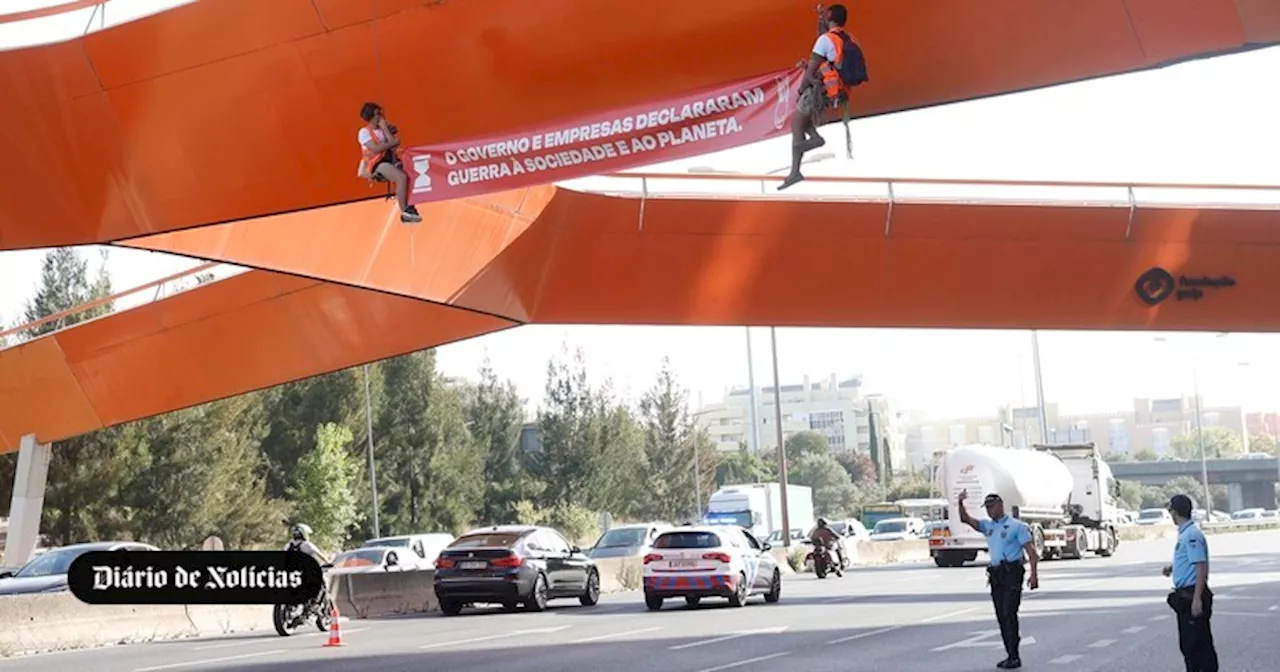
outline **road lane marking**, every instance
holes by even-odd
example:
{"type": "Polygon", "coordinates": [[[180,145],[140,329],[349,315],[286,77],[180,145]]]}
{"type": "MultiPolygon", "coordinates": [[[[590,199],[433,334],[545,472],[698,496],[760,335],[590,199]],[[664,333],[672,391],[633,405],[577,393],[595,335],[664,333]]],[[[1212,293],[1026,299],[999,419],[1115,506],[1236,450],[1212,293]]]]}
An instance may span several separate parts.
{"type": "Polygon", "coordinates": [[[978,610],[978,606],[965,609],[946,613],[926,618],[919,621],[913,624],[903,624],[866,632],[856,634],[828,641],[826,644],[831,645],[843,643],[890,632],[914,625],[921,625],[940,620],[964,614],[978,610]]]}
{"type": "Polygon", "coordinates": [[[1171,617],[1166,614],[1164,615],[1159,615],[1151,617],[1149,620],[1154,622],[1157,621],[1163,621],[1168,619],[1171,617]]]}
{"type": "Polygon", "coordinates": [[[155,672],[163,670],[225,662],[277,654],[286,653],[285,649],[279,649],[267,651],[216,658],[199,660],[141,668],[137,668],[132,672],[155,672]]]}
{"type": "Polygon", "coordinates": [[[1121,631],[1126,634],[1135,634],[1145,629],[1147,626],[1132,626],[1121,631]]]}
{"type": "Polygon", "coordinates": [[[549,634],[567,629],[571,626],[560,626],[522,630],[492,635],[462,639],[438,642],[417,647],[420,649],[429,649],[495,640],[532,634],[549,634]]]}
{"type": "Polygon", "coordinates": [[[791,652],[779,652],[723,665],[701,670],[698,672],[717,672],[757,662],[762,662],[787,655],[791,652]]]}
{"type": "Polygon", "coordinates": [[[1102,639],[1095,642],[1089,645],[1089,648],[1103,648],[1114,644],[1118,640],[1110,639],[1102,639]]]}
{"type": "Polygon", "coordinates": [[[740,638],[760,634],[778,634],[787,629],[788,626],[777,626],[775,627],[744,631],[732,634],[694,642],[668,647],[669,650],[676,651],[740,638]]]}
{"type": "Polygon", "coordinates": [[[1271,605],[1273,606],[1269,607],[1268,611],[1275,611],[1280,610],[1280,605],[1271,605]]]}
{"type": "Polygon", "coordinates": [[[1214,610],[1213,615],[1252,617],[1271,618],[1273,615],[1269,613],[1262,613],[1240,612],[1220,611],[1214,610]]]}
{"type": "Polygon", "coordinates": [[[1082,656],[1073,654],[1071,655],[1064,655],[1049,661],[1049,664],[1069,664],[1081,658],[1082,656]]]}
{"type": "MultiPolygon", "coordinates": [[[[224,643],[206,645],[193,647],[191,651],[200,651],[251,645],[270,642],[279,642],[281,638],[277,636],[265,636],[257,638],[246,638],[224,643]]],[[[326,633],[310,632],[305,634],[294,635],[290,638],[308,638],[328,635],[326,633]]],[[[347,629],[342,631],[342,635],[358,633],[366,631],[369,628],[357,628],[355,629],[347,629]]]]}
{"type": "Polygon", "coordinates": [[[640,634],[662,630],[662,627],[652,627],[648,628],[628,631],[611,633],[597,636],[580,639],[569,642],[571,644],[580,644],[600,641],[617,637],[640,634]]]}

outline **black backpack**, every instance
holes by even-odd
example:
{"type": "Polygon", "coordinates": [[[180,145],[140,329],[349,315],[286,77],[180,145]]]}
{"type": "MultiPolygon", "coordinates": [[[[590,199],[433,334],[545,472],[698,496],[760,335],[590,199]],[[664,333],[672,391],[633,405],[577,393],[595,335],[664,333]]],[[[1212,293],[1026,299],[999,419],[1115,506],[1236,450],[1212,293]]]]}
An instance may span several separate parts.
{"type": "Polygon", "coordinates": [[[842,61],[838,66],[838,70],[842,83],[847,87],[855,87],[869,81],[864,53],[858,44],[854,42],[845,31],[836,31],[843,42],[842,53],[842,61]]]}

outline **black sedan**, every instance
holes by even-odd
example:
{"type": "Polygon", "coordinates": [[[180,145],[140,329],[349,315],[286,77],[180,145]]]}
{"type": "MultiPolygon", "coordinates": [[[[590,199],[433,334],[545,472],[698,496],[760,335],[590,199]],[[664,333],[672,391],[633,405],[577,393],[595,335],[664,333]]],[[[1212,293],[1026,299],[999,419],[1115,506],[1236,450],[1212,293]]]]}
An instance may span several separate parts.
{"type": "Polygon", "coordinates": [[[553,529],[535,526],[495,526],[471,531],[459,537],[438,555],[433,587],[442,612],[450,616],[459,614],[465,606],[477,604],[500,604],[508,611],[514,611],[522,605],[529,611],[543,611],[550,599],[575,598],[584,606],[593,606],[599,601],[600,579],[595,562],[553,529]]]}

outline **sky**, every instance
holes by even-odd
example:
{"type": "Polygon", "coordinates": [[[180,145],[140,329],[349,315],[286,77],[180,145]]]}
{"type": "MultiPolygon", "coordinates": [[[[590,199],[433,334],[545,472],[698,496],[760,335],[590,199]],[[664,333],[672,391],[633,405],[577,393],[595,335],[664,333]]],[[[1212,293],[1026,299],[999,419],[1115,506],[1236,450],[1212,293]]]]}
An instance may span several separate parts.
{"type": "MultiPolygon", "coordinates": [[[[852,125],[855,159],[845,160],[843,129],[835,124],[822,130],[835,157],[807,166],[805,174],[880,177],[1267,184],[1280,185],[1280,126],[1280,94],[1269,84],[1280,70],[1280,47],[1182,64],[1154,71],[855,121],[852,125]]],[[[1035,405],[1030,332],[993,330],[777,329],[778,365],[783,382],[862,375],[866,391],[891,396],[899,407],[942,418],[992,415],[1000,404],[1035,405]]],[[[1041,332],[1039,336],[1045,397],[1064,413],[1129,410],[1133,398],[1190,395],[1197,384],[1208,405],[1243,404],[1247,410],[1280,410],[1280,398],[1268,381],[1280,380],[1280,336],[1260,334],[1166,334],[1135,332],[1041,332]]],[[[547,360],[567,347],[582,347],[596,383],[609,379],[619,392],[635,400],[651,384],[665,356],[697,404],[719,401],[726,389],[748,383],[745,328],[562,326],[524,327],[439,348],[439,365],[449,375],[472,376],[487,356],[501,376],[512,379],[533,408],[541,397],[547,360]]],[[[701,157],[643,168],[648,171],[683,173],[708,167],[757,174],[783,167],[789,159],[786,137],[701,157]]],[[[0,324],[14,325],[38,280],[42,250],[0,252],[0,324]]],[[[112,248],[107,265],[117,292],[201,263],[158,253],[112,248]]],[[[756,385],[772,383],[769,328],[751,329],[756,385]]],[[[1245,200],[1238,194],[1146,190],[1137,194],[1139,201],[1245,200]]],[[[119,301],[120,309],[154,298],[154,289],[119,301]]],[[[1259,197],[1280,204],[1280,188],[1259,197]]],[[[800,184],[792,192],[818,191],[824,187],[800,184]]],[[[97,265],[98,248],[81,248],[97,265]]],[[[52,4],[47,0],[18,0],[25,5],[52,4]]],[[[237,270],[223,266],[220,277],[237,270]]]]}

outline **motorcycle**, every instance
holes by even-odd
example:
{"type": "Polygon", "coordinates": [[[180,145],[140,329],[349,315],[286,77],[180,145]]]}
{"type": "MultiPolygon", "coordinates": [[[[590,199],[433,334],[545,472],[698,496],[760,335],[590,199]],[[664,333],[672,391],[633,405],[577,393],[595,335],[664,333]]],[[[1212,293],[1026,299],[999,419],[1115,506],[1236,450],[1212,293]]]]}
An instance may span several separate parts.
{"type": "Polygon", "coordinates": [[[815,544],[814,549],[806,558],[806,563],[811,562],[816,576],[820,579],[824,579],[829,572],[833,572],[838,576],[843,576],[842,568],[838,564],[833,561],[831,551],[825,544],[815,544]]]}
{"type": "MultiPolygon", "coordinates": [[[[327,575],[326,586],[317,597],[304,603],[296,604],[275,604],[273,610],[273,624],[279,636],[289,636],[309,621],[313,622],[321,633],[327,632],[331,626],[334,609],[334,604],[327,588],[327,575]]],[[[333,564],[326,564],[321,566],[324,571],[332,568],[333,564]]]]}

